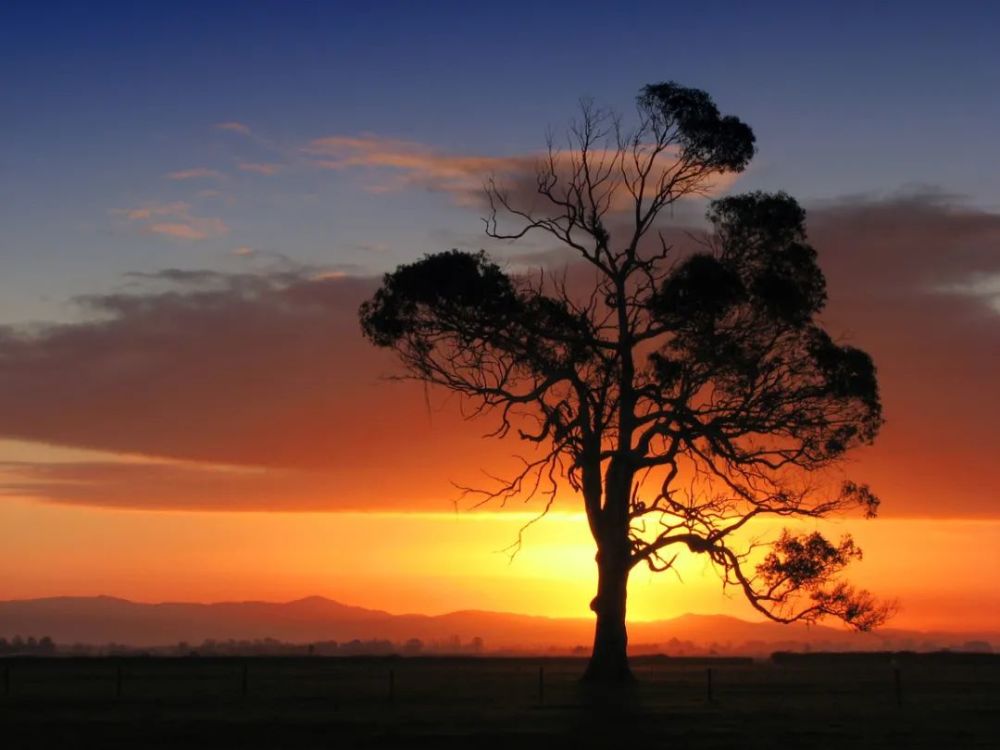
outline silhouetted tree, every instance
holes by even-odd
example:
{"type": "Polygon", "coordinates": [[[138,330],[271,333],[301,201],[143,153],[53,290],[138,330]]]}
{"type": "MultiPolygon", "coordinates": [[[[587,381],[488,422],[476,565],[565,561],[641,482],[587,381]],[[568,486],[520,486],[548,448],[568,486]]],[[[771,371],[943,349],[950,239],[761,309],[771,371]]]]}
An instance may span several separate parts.
{"type": "Polygon", "coordinates": [[[483,253],[445,252],[396,268],[359,312],[364,333],[374,344],[394,350],[412,377],[463,394],[476,415],[490,412],[499,420],[495,436],[515,435],[538,448],[521,472],[482,496],[482,502],[543,495],[547,511],[563,483],[581,496],[597,550],[596,632],[587,677],[594,680],[627,680],[626,587],[630,570],[643,563],[654,571],[670,570],[681,551],[707,556],[726,586],[736,586],[759,612],[779,622],[810,621],[832,615],[863,631],[883,622],[888,610],[838,578],[839,571],[861,553],[849,537],[833,543],[818,533],[785,532],[766,549],[745,539],[748,521],[761,518],[817,518],[858,505],[873,516],[879,503],[867,486],[846,482],[832,490],[824,470],[836,464],[851,447],[872,441],[883,423],[874,366],[867,353],[835,342],[815,319],[826,302],[825,280],[805,233],[803,209],[786,193],[737,195],[712,201],[707,215],[711,228],[693,249],[677,250],[662,231],[668,208],[685,196],[705,195],[719,175],[742,172],[755,152],[752,130],[735,117],[721,115],[707,93],[670,83],[646,86],[638,98],[636,127],[626,132],[617,115],[584,104],[581,119],[570,127],[568,148],[558,151],[551,142],[532,186],[533,200],[490,179],[487,235],[513,241],[532,233],[547,235],[577,255],[577,268],[528,276],[511,275],[483,253]]]}

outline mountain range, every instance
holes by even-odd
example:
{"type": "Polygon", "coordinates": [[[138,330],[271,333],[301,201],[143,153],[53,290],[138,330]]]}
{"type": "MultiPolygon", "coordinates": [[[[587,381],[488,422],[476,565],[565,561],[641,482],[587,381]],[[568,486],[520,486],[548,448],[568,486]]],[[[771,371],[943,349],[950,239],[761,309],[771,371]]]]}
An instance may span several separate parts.
{"type": "MultiPolygon", "coordinates": [[[[0,601],[0,637],[49,636],[58,644],[124,644],[136,647],[166,646],[183,642],[196,645],[210,638],[218,641],[274,639],[290,643],[363,640],[386,640],[399,643],[415,638],[427,643],[463,642],[481,638],[486,651],[515,651],[542,652],[588,646],[592,638],[593,621],[585,618],[554,618],[497,612],[467,610],[438,615],[400,614],[351,606],[319,596],[283,603],[253,601],[213,603],[140,603],[112,597],[98,596],[0,601]]],[[[858,633],[838,627],[795,625],[747,621],[729,616],[688,614],[673,619],[629,623],[630,643],[635,652],[683,653],[700,651],[752,655],[781,650],[932,650],[943,648],[1000,648],[1000,633],[921,632],[888,628],[874,633],[858,633]]]]}

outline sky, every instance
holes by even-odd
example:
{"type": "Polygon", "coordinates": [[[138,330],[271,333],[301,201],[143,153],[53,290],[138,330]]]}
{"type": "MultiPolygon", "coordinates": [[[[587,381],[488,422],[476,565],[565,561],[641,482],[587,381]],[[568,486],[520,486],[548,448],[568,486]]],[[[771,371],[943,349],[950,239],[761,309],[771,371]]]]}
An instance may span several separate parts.
{"type": "MultiPolygon", "coordinates": [[[[453,399],[384,380],[394,362],[361,340],[355,313],[382,273],[430,251],[486,248],[512,265],[542,263],[552,249],[536,241],[500,246],[482,236],[480,189],[487,174],[520,176],[586,97],[628,113],[642,84],[670,79],[708,90],[719,106],[754,127],[759,153],[746,173],[719,191],[788,190],[809,209],[809,232],[829,281],[828,328],[872,353],[878,366],[888,422],[877,444],[851,458],[850,473],[872,483],[883,499],[882,519],[841,523],[866,546],[858,580],[902,603],[896,625],[1000,630],[1000,469],[996,461],[1000,415],[1000,145],[1000,53],[994,39],[1000,13],[989,3],[706,3],[694,5],[512,2],[470,9],[467,3],[113,3],[14,2],[0,11],[0,237],[0,598],[103,593],[145,600],[289,599],[316,594],[396,612],[476,608],[583,617],[593,589],[592,552],[573,496],[559,497],[556,516],[534,526],[513,563],[502,552],[530,510],[453,512],[454,486],[513,466],[514,445],[481,440],[486,427],[462,421],[453,399]]],[[[752,616],[696,563],[681,578],[633,575],[632,617],[648,620],[693,611],[752,616]]],[[[702,206],[678,207],[676,221],[697,228],[702,206]]]]}

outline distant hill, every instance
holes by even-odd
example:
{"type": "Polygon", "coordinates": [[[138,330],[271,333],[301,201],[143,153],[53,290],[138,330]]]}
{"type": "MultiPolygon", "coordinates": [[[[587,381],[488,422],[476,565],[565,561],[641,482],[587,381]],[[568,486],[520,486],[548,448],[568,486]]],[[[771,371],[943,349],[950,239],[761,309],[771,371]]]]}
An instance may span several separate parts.
{"type": "MultiPolygon", "coordinates": [[[[351,606],[317,596],[285,603],[249,602],[149,604],[102,596],[98,597],[64,597],[0,602],[0,637],[49,636],[60,644],[82,643],[97,644],[116,643],[142,647],[164,646],[181,642],[199,644],[206,640],[253,640],[269,638],[291,643],[382,639],[400,643],[414,637],[428,643],[459,637],[463,642],[482,637],[487,651],[504,650],[542,651],[588,645],[592,638],[593,621],[586,619],[553,618],[470,610],[435,616],[391,613],[351,606]]],[[[771,622],[751,622],[727,616],[688,614],[674,619],[630,624],[630,642],[636,652],[683,653],[692,649],[729,654],[762,654],[777,650],[877,650],[961,648],[970,641],[982,641],[1000,649],[1000,633],[928,633],[891,629],[864,635],[835,627],[794,625],[786,626],[771,622]]]]}

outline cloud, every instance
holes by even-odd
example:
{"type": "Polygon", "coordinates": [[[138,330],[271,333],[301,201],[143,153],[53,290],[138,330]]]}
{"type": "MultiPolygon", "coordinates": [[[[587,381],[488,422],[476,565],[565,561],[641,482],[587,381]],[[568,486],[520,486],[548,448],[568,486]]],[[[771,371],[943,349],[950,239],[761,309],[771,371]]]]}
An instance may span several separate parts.
{"type": "Polygon", "coordinates": [[[364,168],[384,170],[382,178],[368,185],[371,192],[389,192],[415,186],[449,194],[460,204],[476,203],[482,193],[485,179],[491,174],[504,175],[534,170],[535,157],[492,157],[444,154],[418,143],[384,138],[372,135],[356,136],[332,136],[313,140],[306,151],[316,157],[314,163],[321,168],[335,170],[364,168]]]}
{"type": "Polygon", "coordinates": [[[422,388],[412,384],[387,383],[382,376],[395,370],[393,359],[362,340],[356,316],[359,303],[374,291],[375,280],[345,275],[343,268],[234,275],[202,270],[168,269],[156,274],[130,274],[130,292],[80,298],[86,317],[82,322],[28,332],[0,329],[0,434],[28,441],[171,459],[184,465],[123,467],[106,462],[6,467],[7,493],[49,498],[54,501],[146,507],[378,509],[384,507],[448,510],[455,491],[449,479],[481,480],[482,426],[465,423],[455,411],[429,411],[422,388]],[[257,470],[255,474],[216,470],[217,465],[257,470]]]}
{"type": "Polygon", "coordinates": [[[207,168],[200,167],[175,171],[165,174],[165,178],[170,180],[181,181],[195,179],[223,179],[224,175],[219,171],[207,168]]]}
{"type": "Polygon", "coordinates": [[[117,210],[114,213],[124,216],[128,221],[140,225],[146,232],[188,241],[198,241],[223,236],[229,233],[229,227],[221,218],[197,216],[193,214],[191,205],[185,202],[170,202],[168,203],[149,203],[138,208],[117,210]]]}
{"type": "MultiPolygon", "coordinates": [[[[173,269],[129,276],[129,291],[81,298],[84,315],[80,322],[26,330],[0,328],[0,438],[155,457],[123,467],[111,460],[7,465],[0,470],[7,492],[62,502],[148,507],[279,509],[443,509],[456,494],[450,483],[483,484],[480,468],[502,475],[517,464],[511,457],[523,444],[480,439],[489,425],[462,420],[455,400],[415,384],[386,381],[383,376],[397,371],[393,358],[361,339],[356,308],[378,285],[348,266],[325,269],[293,268],[279,271],[237,274],[206,270],[173,269]]],[[[994,458],[1000,402],[995,396],[1000,363],[1000,317],[977,281],[1000,274],[1000,216],[924,194],[883,201],[854,200],[812,209],[809,230],[828,276],[831,303],[825,315],[829,330],[872,353],[879,369],[888,423],[876,445],[859,453],[849,472],[879,489],[887,516],[1000,516],[1000,467],[994,458]]],[[[156,215],[156,206],[137,209],[144,218],[156,215]]]]}
{"type": "Polygon", "coordinates": [[[830,302],[826,315],[830,328],[873,354],[879,371],[887,422],[875,446],[862,453],[856,470],[883,488],[889,512],[936,515],[945,511],[955,514],[1000,513],[1000,468],[993,457],[1000,412],[1000,400],[994,396],[1000,371],[1000,318],[986,280],[1000,276],[1000,215],[963,206],[941,195],[930,193],[878,201],[852,200],[810,212],[810,233],[828,277],[830,302]]]}
{"type": "Polygon", "coordinates": [[[283,168],[282,164],[272,163],[263,163],[241,162],[238,166],[240,170],[259,174],[267,176],[272,176],[280,172],[283,168]]]}
{"type": "Polygon", "coordinates": [[[210,218],[198,219],[192,218],[187,223],[177,222],[158,222],[149,224],[147,228],[150,232],[185,240],[195,241],[223,235],[228,233],[228,226],[219,218],[210,218]]]}
{"type": "Polygon", "coordinates": [[[954,294],[981,299],[1000,315],[1000,273],[992,273],[974,272],[964,279],[938,285],[931,289],[936,292],[946,294],[954,294]]]}
{"type": "MultiPolygon", "coordinates": [[[[36,463],[0,462],[0,493],[63,504],[107,507],[179,510],[298,511],[347,510],[364,510],[372,508],[363,483],[344,470],[316,471],[230,466],[184,461],[117,460],[110,456],[104,461],[36,463]]],[[[415,499],[397,495],[380,499],[379,509],[406,509],[415,499]]]]}
{"type": "Polygon", "coordinates": [[[146,221],[154,219],[156,217],[181,215],[190,212],[190,204],[182,202],[172,202],[170,203],[151,203],[138,208],[121,210],[119,212],[124,214],[128,219],[136,221],[146,221]]]}
{"type": "Polygon", "coordinates": [[[237,121],[218,122],[214,127],[217,129],[237,133],[248,136],[252,134],[250,127],[237,121]]]}
{"type": "MultiPolygon", "coordinates": [[[[418,143],[365,134],[360,136],[331,136],[313,140],[305,149],[317,167],[333,170],[366,169],[375,173],[375,179],[366,186],[370,192],[381,193],[416,187],[448,194],[458,205],[482,207],[486,182],[492,176],[516,206],[528,208],[541,201],[537,189],[537,170],[545,154],[523,154],[504,157],[446,153],[418,143]]],[[[620,210],[630,207],[630,197],[624,187],[624,178],[617,176],[609,183],[615,191],[611,210],[620,210]]],[[[565,180],[573,170],[573,160],[579,158],[579,152],[563,151],[556,154],[556,172],[565,180]]],[[[735,176],[719,175],[705,183],[707,192],[718,192],[731,184],[735,176]]],[[[614,154],[595,149],[590,152],[592,163],[613,159],[614,154]]],[[[662,158],[654,179],[675,164],[668,158],[662,158]]],[[[625,164],[625,176],[633,176],[625,164]]]]}

